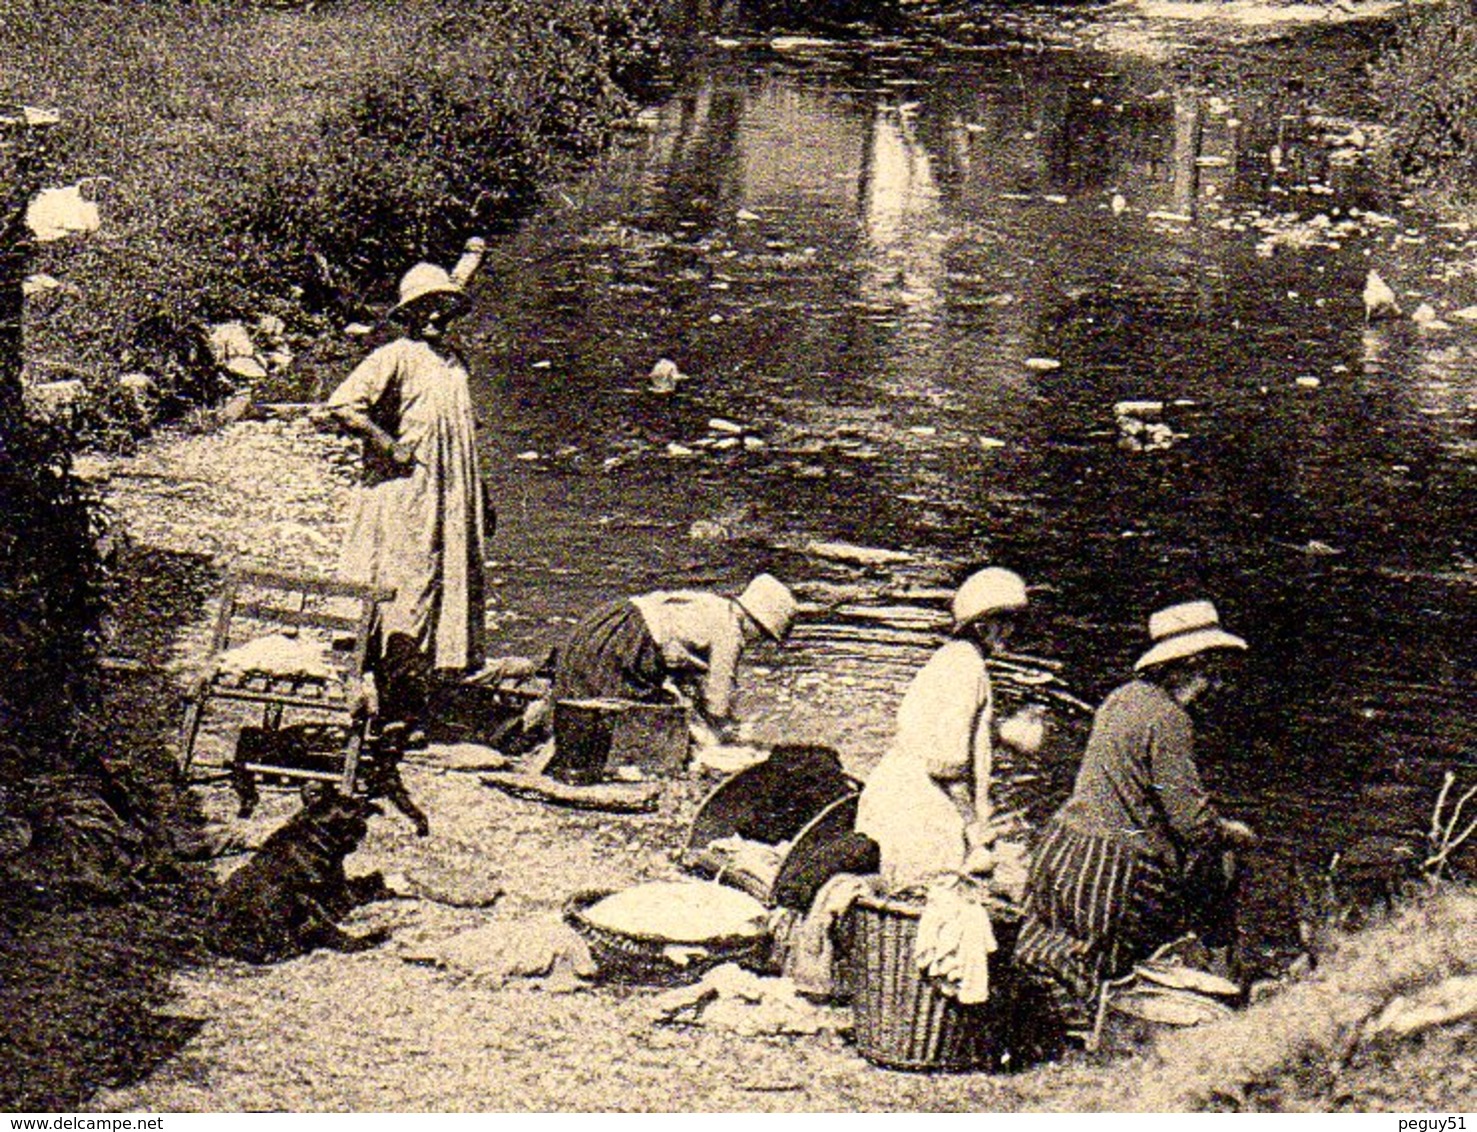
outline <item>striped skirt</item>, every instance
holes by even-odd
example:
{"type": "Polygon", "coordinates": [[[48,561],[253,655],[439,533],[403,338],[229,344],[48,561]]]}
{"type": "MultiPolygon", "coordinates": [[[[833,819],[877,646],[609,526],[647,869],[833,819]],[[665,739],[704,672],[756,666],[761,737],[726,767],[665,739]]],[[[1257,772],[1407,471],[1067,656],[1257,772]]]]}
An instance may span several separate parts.
{"type": "Polygon", "coordinates": [[[1014,953],[1016,967],[1043,984],[1068,1031],[1085,1032],[1092,1027],[1100,983],[1123,975],[1160,945],[1176,936],[1182,916],[1175,868],[1119,838],[1081,832],[1053,817],[1033,855],[1026,891],[1024,917],[1014,953]]]}
{"type": "Polygon", "coordinates": [[[669,671],[639,609],[630,600],[620,600],[598,607],[578,622],[557,652],[553,694],[556,699],[619,698],[639,702],[664,702],[669,698],[662,688],[669,671]]]}
{"type": "Polygon", "coordinates": [[[597,607],[574,627],[567,640],[557,651],[553,693],[556,704],[553,722],[555,751],[544,772],[565,782],[584,783],[599,781],[605,770],[604,762],[611,744],[608,726],[585,714],[565,713],[556,705],[561,701],[611,698],[656,704],[670,699],[663,687],[668,672],[659,647],[651,635],[638,608],[627,599],[597,607]]]}

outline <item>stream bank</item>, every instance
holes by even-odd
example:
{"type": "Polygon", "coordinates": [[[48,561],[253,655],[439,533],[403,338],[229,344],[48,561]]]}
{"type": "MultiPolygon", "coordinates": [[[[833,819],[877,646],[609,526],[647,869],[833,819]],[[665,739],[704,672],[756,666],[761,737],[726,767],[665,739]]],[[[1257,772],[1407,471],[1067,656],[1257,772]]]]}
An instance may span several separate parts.
{"type": "MultiPolygon", "coordinates": [[[[419,841],[397,814],[375,820],[365,846],[349,863],[352,875],[380,867],[424,888],[502,895],[487,907],[453,907],[430,900],[381,902],[354,913],[351,929],[389,928],[392,942],[360,956],[319,952],[275,967],[251,968],[192,955],[141,1013],[155,1053],[130,1066],[90,1102],[97,1110],[322,1110],[1049,1111],[1239,1109],[1434,1110],[1458,1106],[1469,1085],[1474,1024],[1458,1019],[1410,1035],[1349,1042],[1400,994],[1412,995],[1473,969],[1468,939],[1477,897],[1458,888],[1329,948],[1318,974],[1222,1026],[1170,1039],[1161,1051],[1108,1061],[1083,1056],[1014,1074],[931,1077],[875,1070],[839,1036],[749,1037],[719,1031],[650,1026],[650,992],[580,987],[567,994],[515,980],[506,984],[454,967],[429,967],[417,958],[468,929],[505,926],[510,936],[554,915],[569,892],[669,877],[685,826],[705,787],[700,781],[673,784],[656,815],[618,818],[562,812],[508,798],[467,775],[415,757],[405,769],[411,791],[432,817],[432,837],[419,841]]],[[[106,489],[117,519],[150,549],[136,564],[154,580],[146,595],[189,564],[283,564],[317,572],[331,568],[348,488],[347,445],[300,422],[242,421],[211,433],[161,435],[135,457],[98,459],[83,469],[106,489]]],[[[162,636],[150,609],[135,610],[121,628],[118,644],[167,641],[176,686],[205,655],[209,600],[176,609],[162,636]]],[[[270,793],[255,818],[236,822],[229,787],[218,782],[193,791],[208,817],[256,842],[294,808],[292,795],[270,793]]],[[[848,702],[851,691],[837,671],[819,670],[802,702],[848,702]]],[[[844,746],[867,745],[866,733],[813,717],[809,725],[844,746]]],[[[175,911],[174,930],[189,938],[190,920],[175,911]]],[[[168,698],[155,698],[153,710],[171,722],[168,698]]],[[[212,585],[198,576],[189,589],[208,596],[212,585]]],[[[221,875],[240,859],[228,857],[214,866],[221,875]]]]}

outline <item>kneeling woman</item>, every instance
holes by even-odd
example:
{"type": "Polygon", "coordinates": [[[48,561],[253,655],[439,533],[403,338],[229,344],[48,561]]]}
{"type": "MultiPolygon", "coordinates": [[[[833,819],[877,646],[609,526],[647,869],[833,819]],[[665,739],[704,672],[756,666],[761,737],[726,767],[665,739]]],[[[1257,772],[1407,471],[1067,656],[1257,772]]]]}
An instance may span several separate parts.
{"type": "MultiPolygon", "coordinates": [[[[677,703],[677,688],[693,693],[693,707],[705,722],[718,728],[730,724],[739,662],[748,646],[763,638],[780,643],[789,634],[798,605],[789,588],[769,574],[759,574],[737,598],[696,591],[659,591],[609,603],[592,611],[575,626],[555,657],[554,701],[613,697],[640,703],[677,703]]],[[[574,783],[599,779],[604,767],[582,765],[585,753],[573,735],[559,734],[564,725],[555,710],[555,757],[547,773],[574,783]]]]}
{"type": "Polygon", "coordinates": [[[1136,663],[1137,677],[1110,694],[1098,710],[1071,797],[1050,821],[1033,855],[1027,887],[1025,917],[1015,950],[1015,965],[1036,976],[1051,996],[1066,1034],[1081,1038],[1090,1032],[1098,989],[1103,982],[1126,974],[1135,964],[1197,923],[1210,861],[1219,867],[1226,848],[1254,843],[1255,835],[1244,823],[1219,817],[1201,783],[1194,760],[1195,733],[1189,707],[1220,685],[1229,656],[1246,648],[1245,641],[1224,631],[1211,602],[1195,600],[1154,613],[1148,625],[1154,645],[1136,663]]]}
{"type": "MultiPolygon", "coordinates": [[[[856,829],[879,843],[884,887],[898,892],[963,868],[973,832],[983,829],[989,818],[988,792],[993,746],[998,737],[986,657],[1003,646],[1028,603],[1025,582],[1009,569],[989,568],[971,575],[955,594],[953,639],[943,645],[913,679],[899,709],[894,744],[868,778],[859,800],[856,829]]],[[[1013,745],[1028,751],[1039,745],[1043,731],[1039,715],[1031,709],[1013,729],[1022,735],[1013,745]]]]}

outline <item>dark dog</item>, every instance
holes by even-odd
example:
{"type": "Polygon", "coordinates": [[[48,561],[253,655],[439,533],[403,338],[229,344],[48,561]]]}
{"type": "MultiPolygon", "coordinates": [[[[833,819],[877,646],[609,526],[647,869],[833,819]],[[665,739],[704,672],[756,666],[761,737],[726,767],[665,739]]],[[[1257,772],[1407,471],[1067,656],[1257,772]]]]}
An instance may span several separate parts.
{"type": "Polygon", "coordinates": [[[269,963],[301,955],[319,946],[349,953],[373,948],[388,937],[382,930],[358,936],[344,932],[335,922],[359,904],[390,895],[379,872],[351,880],[345,875],[344,858],[358,846],[367,830],[367,817],[382,811],[370,801],[343,796],[330,787],[304,791],[305,807],[271,834],[252,857],[226,880],[212,907],[206,933],[206,944],[217,954],[256,963],[269,963]]]}

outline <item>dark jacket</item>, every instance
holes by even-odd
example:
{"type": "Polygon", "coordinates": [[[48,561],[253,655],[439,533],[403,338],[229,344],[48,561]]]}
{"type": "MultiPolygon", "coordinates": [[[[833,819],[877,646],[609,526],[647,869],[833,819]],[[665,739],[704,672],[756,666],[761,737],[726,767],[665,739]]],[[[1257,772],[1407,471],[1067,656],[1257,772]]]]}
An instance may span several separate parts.
{"type": "Polygon", "coordinates": [[[1082,832],[1118,837],[1167,862],[1182,864],[1193,851],[1210,846],[1218,839],[1219,819],[1203,786],[1194,761],[1195,731],[1189,714],[1163,687],[1136,679],[1112,692],[1098,710],[1072,796],[1059,814],[1064,822],[1082,832]]]}

